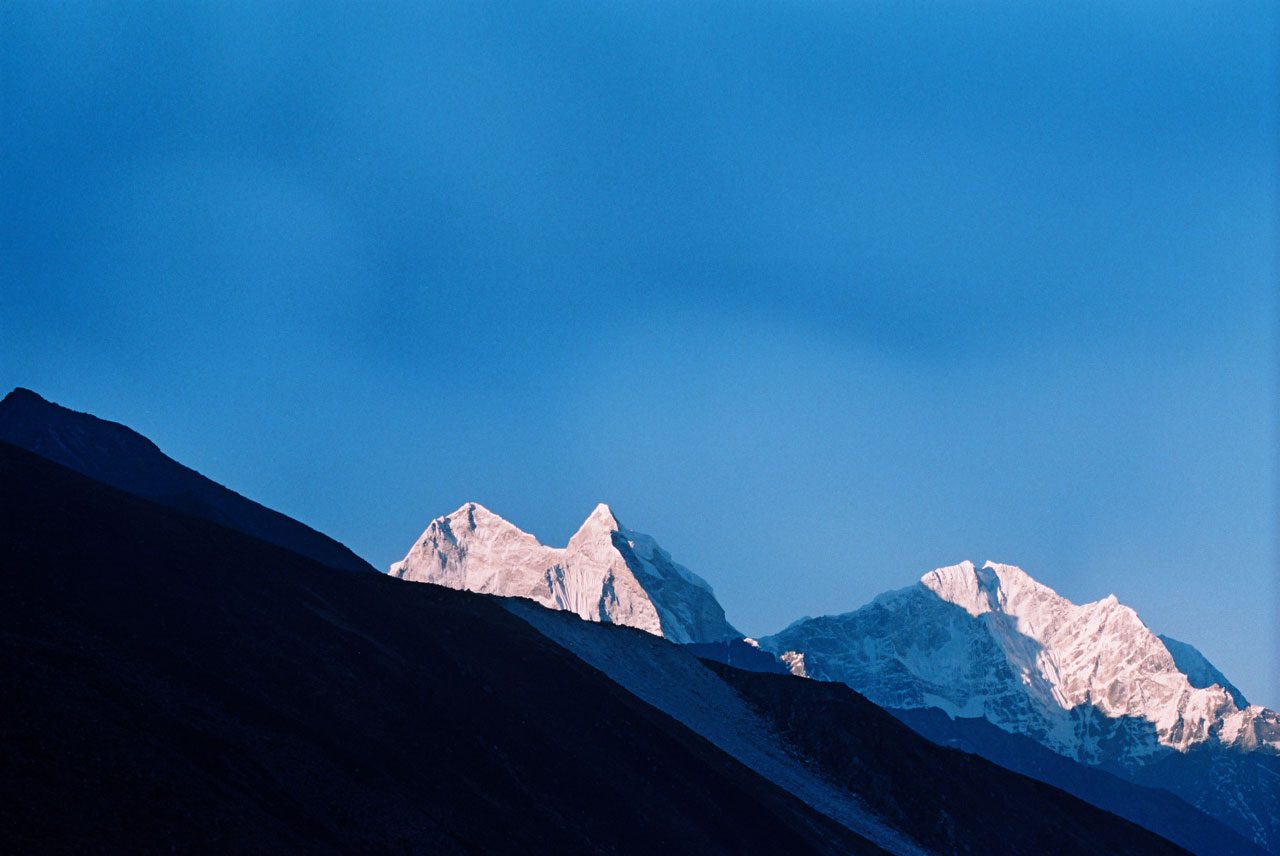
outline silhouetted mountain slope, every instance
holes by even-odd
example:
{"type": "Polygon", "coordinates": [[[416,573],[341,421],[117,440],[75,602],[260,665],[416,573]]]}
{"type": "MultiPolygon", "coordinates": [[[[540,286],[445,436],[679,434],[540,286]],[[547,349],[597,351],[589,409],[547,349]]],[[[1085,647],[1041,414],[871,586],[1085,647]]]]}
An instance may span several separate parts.
{"type": "Polygon", "coordinates": [[[329,566],[345,570],[377,573],[374,568],[341,543],[289,517],[246,498],[168,457],[150,440],[126,426],[62,407],[27,389],[17,388],[0,401],[0,439],[122,490],[235,529],[297,552],[329,566]]]}
{"type": "Polygon", "coordinates": [[[706,643],[689,643],[683,646],[685,650],[701,658],[708,659],[748,671],[758,671],[779,674],[790,674],[788,668],[775,656],[758,648],[745,639],[730,639],[725,641],[706,643]]]}
{"type": "Polygon", "coordinates": [[[1240,834],[1251,835],[1270,853],[1280,853],[1280,806],[1275,797],[1280,790],[1280,756],[1258,752],[1229,754],[1198,747],[1183,755],[1168,756],[1136,772],[1133,778],[1140,784],[1167,789],[1208,814],[1227,819],[1240,834]]]}
{"type": "Polygon", "coordinates": [[[0,674],[4,676],[0,739],[0,852],[184,852],[655,853],[866,853],[876,849],[758,776],[679,723],[628,693],[487,597],[373,575],[341,573],[265,542],[126,494],[7,444],[0,444],[0,674]]]}
{"type": "Polygon", "coordinates": [[[1184,851],[1148,831],[1042,783],[1017,775],[977,756],[936,746],[843,684],[738,670],[712,660],[706,663],[771,721],[823,775],[859,794],[871,810],[897,827],[911,829],[918,842],[941,853],[1061,854],[1091,852],[1125,854],[1184,851]]]}
{"type": "Polygon", "coordinates": [[[1259,855],[1266,852],[1241,834],[1164,789],[1157,779],[1150,788],[1137,785],[1104,770],[1076,762],[1048,749],[1029,737],[1008,732],[981,718],[951,718],[937,708],[890,710],[895,716],[932,741],[986,758],[1006,768],[1054,786],[1145,827],[1194,852],[1208,856],[1259,855]]]}

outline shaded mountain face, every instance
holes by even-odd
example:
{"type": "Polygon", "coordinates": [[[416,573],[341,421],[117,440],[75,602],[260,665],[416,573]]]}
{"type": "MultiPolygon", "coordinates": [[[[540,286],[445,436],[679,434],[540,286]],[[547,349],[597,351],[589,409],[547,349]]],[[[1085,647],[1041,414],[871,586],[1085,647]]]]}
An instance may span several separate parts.
{"type": "Polygon", "coordinates": [[[523,599],[508,599],[507,608],[638,697],[689,726],[729,754],[828,815],[895,853],[1045,854],[1050,853],[1140,853],[1176,850],[1170,843],[1049,786],[1025,778],[972,755],[938,747],[913,732],[882,709],[842,685],[801,680],[788,675],[751,673],[690,655],[716,646],[677,646],[635,629],[582,621],[565,612],[549,610],[523,599]]]}
{"type": "Polygon", "coordinates": [[[1267,852],[1240,833],[1169,791],[1158,779],[1146,787],[1105,770],[1077,762],[1050,750],[1029,737],[1008,732],[981,718],[952,718],[936,707],[889,711],[918,733],[938,744],[987,758],[1005,768],[1061,789],[1101,808],[1153,831],[1194,853],[1210,856],[1255,856],[1267,852]]]}
{"type": "Polygon", "coordinates": [[[122,852],[739,853],[875,853],[877,848],[758,775],[668,715],[646,704],[508,611],[496,599],[367,574],[343,573],[257,539],[122,492],[0,442],[0,673],[4,675],[4,704],[0,708],[0,852],[122,852]]]}
{"type": "Polygon", "coordinates": [[[166,456],[153,442],[128,427],[51,403],[30,390],[18,388],[0,401],[0,439],[129,493],[235,529],[309,557],[328,566],[349,571],[376,572],[374,568],[342,544],[286,516],[246,498],[166,456]]]}
{"type": "Polygon", "coordinates": [[[742,636],[727,620],[708,583],[678,563],[650,537],[623,527],[606,504],[597,507],[563,548],[549,547],[477,503],[468,503],[451,514],[432,521],[404,559],[390,567],[392,577],[478,592],[531,599],[547,607],[571,612],[583,619],[634,627],[679,643],[721,641],[742,636]]]}
{"type": "MultiPolygon", "coordinates": [[[[963,563],[927,573],[918,585],[881,596],[854,613],[801,620],[759,644],[775,654],[801,657],[808,676],[841,681],[888,708],[939,708],[951,717],[983,717],[1008,732],[1025,735],[1071,759],[1112,769],[1136,780],[1139,771],[1157,762],[1177,766],[1194,752],[1215,752],[1236,758],[1259,752],[1272,765],[1280,742],[1280,721],[1275,712],[1256,706],[1241,708],[1229,689],[1183,673],[1170,649],[1115,597],[1077,606],[1011,565],[963,563]]],[[[1246,785],[1222,779],[1214,783],[1188,776],[1170,779],[1182,783],[1177,794],[1273,850],[1280,841],[1280,812],[1265,816],[1244,809],[1246,785]],[[1224,787],[1239,791],[1241,800],[1210,801],[1207,790],[1224,787]]],[[[1279,777],[1259,794],[1249,791],[1249,798],[1280,798],[1279,777]]]]}
{"type": "Polygon", "coordinates": [[[1199,747],[1184,754],[1174,753],[1131,772],[1133,780],[1152,787],[1165,788],[1182,797],[1204,812],[1227,821],[1235,828],[1274,854],[1280,851],[1280,760],[1276,756],[1260,752],[1226,752],[1207,747],[1199,747]]]}
{"type": "MultiPolygon", "coordinates": [[[[862,795],[879,816],[917,831],[917,837],[939,853],[991,854],[995,853],[1060,854],[1094,851],[1129,854],[1153,845],[1149,842],[1120,840],[1100,831],[1100,818],[1120,819],[1082,801],[1063,801],[1063,792],[1039,781],[1024,778],[975,755],[935,746],[842,684],[738,670],[715,664],[716,669],[742,697],[785,733],[820,775],[862,795]],[[931,783],[928,789],[919,788],[921,780],[931,783]]],[[[1220,854],[1231,852],[1229,848],[1210,851],[1220,854]]]]}

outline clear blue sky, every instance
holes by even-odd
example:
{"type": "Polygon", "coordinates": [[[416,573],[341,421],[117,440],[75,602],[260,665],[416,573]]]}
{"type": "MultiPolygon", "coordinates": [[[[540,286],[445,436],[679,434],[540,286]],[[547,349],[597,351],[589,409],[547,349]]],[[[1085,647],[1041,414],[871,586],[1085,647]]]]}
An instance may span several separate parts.
{"type": "Polygon", "coordinates": [[[379,566],[400,557],[430,518],[474,498],[549,541],[561,543],[599,500],[713,582],[732,620],[750,634],[774,631],[800,615],[842,611],[963,557],[1015,562],[1077,601],[1117,594],[1157,629],[1196,644],[1255,700],[1280,707],[1276,589],[1277,205],[1277,25],[1269,2],[1165,3],[546,3],[356,5],[4,3],[0,21],[0,380],[134,426],[207,475],[336,535],[379,566]]]}

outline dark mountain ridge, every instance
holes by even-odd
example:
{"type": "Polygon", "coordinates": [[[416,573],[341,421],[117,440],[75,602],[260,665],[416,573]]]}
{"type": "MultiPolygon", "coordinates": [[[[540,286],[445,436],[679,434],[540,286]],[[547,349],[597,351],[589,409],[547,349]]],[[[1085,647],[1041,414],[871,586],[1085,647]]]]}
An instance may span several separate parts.
{"type": "Polygon", "coordinates": [[[0,439],[127,492],[244,532],[341,570],[377,573],[373,567],[341,543],[285,515],[242,496],[168,457],[151,440],[123,425],[60,406],[25,388],[16,388],[0,401],[0,439]]]}

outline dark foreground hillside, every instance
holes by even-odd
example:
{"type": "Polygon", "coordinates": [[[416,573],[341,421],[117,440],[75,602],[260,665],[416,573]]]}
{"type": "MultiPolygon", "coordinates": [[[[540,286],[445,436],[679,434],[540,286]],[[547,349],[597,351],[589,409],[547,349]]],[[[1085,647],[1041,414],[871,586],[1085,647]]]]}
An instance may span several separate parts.
{"type": "Polygon", "coordinates": [[[635,698],[487,598],[375,576],[338,572],[258,540],[119,492],[7,444],[0,444],[0,665],[4,698],[0,724],[0,852],[276,852],[559,853],[864,853],[875,849],[736,762],[678,723],[635,698]]]}
{"type": "MultiPolygon", "coordinates": [[[[97,851],[530,853],[871,853],[876,846],[806,805],[555,643],[492,598],[372,575],[338,572],[281,548],[117,490],[0,442],[0,663],[5,701],[0,719],[0,852],[97,851]]],[[[675,645],[630,629],[573,622],[586,632],[625,637],[628,661],[659,670],[673,655],[715,672],[775,722],[784,739],[893,826],[940,853],[1180,853],[1165,840],[1046,786],[926,741],[848,690],[778,675],[755,675],[701,663],[675,645]]]]}

